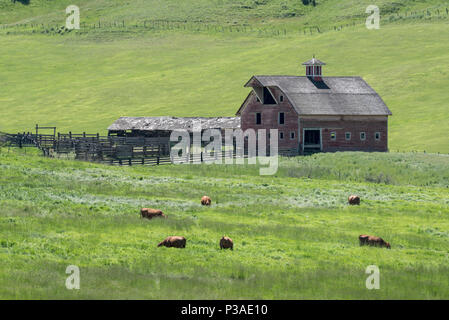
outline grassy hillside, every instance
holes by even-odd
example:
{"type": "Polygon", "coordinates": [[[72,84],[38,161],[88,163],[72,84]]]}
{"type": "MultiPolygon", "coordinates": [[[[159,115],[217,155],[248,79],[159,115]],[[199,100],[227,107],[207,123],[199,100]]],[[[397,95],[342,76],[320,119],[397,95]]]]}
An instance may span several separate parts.
{"type": "Polygon", "coordinates": [[[37,123],[44,125],[56,125],[59,130],[102,132],[119,116],[154,116],[163,115],[186,116],[232,116],[236,111],[249,90],[242,85],[254,74],[305,74],[300,64],[315,53],[328,64],[324,70],[326,75],[360,75],[377,90],[393,112],[390,123],[390,150],[425,150],[429,152],[449,152],[449,144],[446,133],[449,128],[448,114],[449,86],[448,68],[449,54],[449,28],[445,25],[428,23],[413,25],[390,25],[373,32],[360,27],[340,32],[331,31],[323,34],[292,37],[265,37],[164,33],[134,33],[114,36],[94,33],[80,36],[12,35],[0,37],[0,80],[3,85],[0,94],[0,131],[27,131],[37,123]]]}
{"type": "Polygon", "coordinates": [[[393,299],[447,299],[449,295],[448,269],[449,231],[449,158],[445,156],[408,154],[374,154],[370,157],[362,153],[333,154],[283,160],[277,176],[260,177],[256,166],[179,165],[174,166],[119,168],[76,162],[42,158],[2,149],[0,156],[0,298],[46,299],[51,298],[162,298],[166,299],[197,298],[299,299],[303,298],[356,299],[388,298],[393,299]],[[358,234],[376,234],[391,242],[392,249],[359,247],[358,234]],[[81,272],[81,288],[78,292],[65,289],[66,267],[72,264],[79,265],[81,272]],[[157,243],[167,235],[184,235],[188,240],[186,249],[156,248],[157,243]],[[381,274],[381,290],[367,290],[365,268],[373,264],[379,266],[381,274]],[[169,217],[165,220],[141,220],[138,213],[141,206],[161,208],[169,217]],[[218,240],[224,233],[234,239],[235,251],[219,251],[218,240]],[[361,207],[349,207],[346,203],[347,195],[358,192],[362,198],[361,207]],[[199,198],[208,193],[214,200],[211,208],[200,207],[199,198]],[[337,168],[331,163],[347,163],[337,168]]]}
{"type": "Polygon", "coordinates": [[[65,24],[64,8],[72,1],[18,1],[0,0],[0,79],[2,86],[0,93],[0,131],[28,131],[36,124],[55,125],[62,131],[105,132],[107,126],[120,116],[152,116],[163,115],[186,116],[229,116],[235,113],[248,91],[243,85],[252,74],[305,74],[299,64],[315,54],[328,63],[324,71],[326,75],[359,75],[368,81],[381,95],[393,113],[390,124],[390,150],[416,150],[449,153],[449,144],[446,133],[449,128],[448,109],[448,41],[449,1],[375,1],[381,9],[381,30],[369,31],[364,27],[365,7],[373,1],[356,1],[320,0],[315,7],[306,1],[246,0],[142,1],[105,1],[80,0],[82,30],[57,33],[57,27],[65,24]]]}
{"type": "MultiPolygon", "coordinates": [[[[124,0],[79,0],[75,3],[81,10],[83,18],[88,24],[100,20],[104,22],[125,20],[131,22],[156,19],[175,21],[208,22],[223,24],[274,23],[278,22],[285,23],[285,19],[290,19],[296,24],[306,24],[321,25],[329,23],[347,23],[351,21],[365,21],[365,10],[368,5],[376,4],[385,16],[393,14],[424,10],[445,9],[448,5],[448,0],[405,0],[401,1],[387,0],[348,0],[344,1],[336,0],[315,0],[315,7],[312,0],[192,0],[188,1],[168,0],[136,0],[132,1],[124,0]]],[[[65,8],[74,2],[69,0],[26,0],[13,2],[9,0],[0,0],[0,24],[12,24],[29,22],[40,23],[56,22],[61,23],[65,20],[64,16],[65,8]]]]}

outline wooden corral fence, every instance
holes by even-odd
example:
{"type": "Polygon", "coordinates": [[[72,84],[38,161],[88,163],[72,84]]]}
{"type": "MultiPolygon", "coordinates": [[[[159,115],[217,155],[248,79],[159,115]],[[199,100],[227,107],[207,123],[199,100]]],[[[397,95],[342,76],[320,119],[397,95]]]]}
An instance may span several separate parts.
{"type": "Polygon", "coordinates": [[[55,140],[55,136],[47,134],[39,134],[37,135],[33,133],[27,132],[12,134],[4,134],[3,139],[6,145],[10,147],[17,147],[21,148],[30,147],[36,147],[43,151],[44,155],[48,156],[50,151],[54,146],[55,140]]]}
{"type": "Polygon", "coordinates": [[[0,131],[0,146],[6,145],[8,142],[8,134],[0,131]]]}
{"type": "Polygon", "coordinates": [[[169,158],[170,150],[170,143],[169,138],[130,137],[104,136],[89,134],[75,134],[70,133],[66,134],[58,134],[55,145],[54,152],[59,153],[75,153],[75,159],[89,161],[95,161],[100,162],[126,164],[155,162],[155,164],[159,164],[159,159],[165,157],[169,158]]]}
{"type": "MultiPolygon", "coordinates": [[[[65,133],[41,134],[37,128],[36,133],[26,132],[14,134],[0,133],[0,142],[3,141],[7,146],[20,148],[31,147],[37,147],[42,151],[44,156],[71,155],[78,160],[102,163],[113,165],[157,165],[174,163],[170,153],[172,144],[168,137],[131,137],[109,136],[101,136],[98,134],[86,134],[88,133],[76,134],[71,132],[65,133]]],[[[195,162],[207,162],[210,158],[217,159],[221,153],[221,160],[227,157],[237,158],[235,147],[233,152],[225,151],[219,151],[212,153],[207,158],[204,152],[190,153],[182,163],[195,162]]],[[[54,127],[46,127],[46,129],[54,127]]]]}

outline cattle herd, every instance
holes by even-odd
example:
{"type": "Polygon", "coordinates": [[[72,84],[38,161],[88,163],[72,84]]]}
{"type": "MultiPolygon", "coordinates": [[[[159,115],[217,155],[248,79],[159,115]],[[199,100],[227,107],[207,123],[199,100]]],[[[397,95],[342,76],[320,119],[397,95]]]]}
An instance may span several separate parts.
{"type": "MultiPolygon", "coordinates": [[[[367,245],[372,246],[383,247],[391,249],[390,244],[381,238],[376,236],[364,235],[360,235],[359,240],[360,246],[367,245]]],[[[157,245],[159,247],[163,246],[167,247],[184,248],[186,247],[186,238],[181,236],[169,236],[157,245]]],[[[163,218],[168,218],[161,210],[149,208],[141,208],[141,218],[145,218],[150,219],[158,217],[163,218]]],[[[223,236],[219,242],[220,249],[229,249],[233,250],[233,241],[230,237],[223,236]]],[[[348,201],[349,205],[360,205],[360,197],[356,195],[352,195],[348,197],[348,201]]],[[[210,206],[212,202],[210,196],[203,196],[201,199],[201,204],[205,206],[210,206]]]]}

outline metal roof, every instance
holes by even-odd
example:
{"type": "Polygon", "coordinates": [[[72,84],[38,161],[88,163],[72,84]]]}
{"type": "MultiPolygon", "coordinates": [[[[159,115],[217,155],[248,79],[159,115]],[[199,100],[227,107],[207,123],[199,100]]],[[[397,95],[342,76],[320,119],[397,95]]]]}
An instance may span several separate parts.
{"type": "Polygon", "coordinates": [[[315,58],[313,58],[303,63],[302,64],[302,65],[309,66],[322,66],[327,64],[315,58]]]}
{"type": "MultiPolygon", "coordinates": [[[[391,115],[391,112],[378,94],[360,77],[321,77],[321,81],[316,81],[309,77],[303,76],[261,76],[257,75],[252,77],[245,85],[245,87],[255,87],[259,86],[268,87],[277,87],[282,91],[299,115],[391,115]]],[[[241,107],[237,113],[240,114],[241,107]]]]}
{"type": "Polygon", "coordinates": [[[195,126],[200,125],[202,129],[222,129],[231,128],[233,129],[240,128],[240,117],[212,117],[208,118],[204,117],[178,117],[162,116],[160,117],[121,117],[108,127],[109,131],[137,130],[148,131],[152,131],[159,130],[163,131],[184,130],[192,131],[195,126]]]}

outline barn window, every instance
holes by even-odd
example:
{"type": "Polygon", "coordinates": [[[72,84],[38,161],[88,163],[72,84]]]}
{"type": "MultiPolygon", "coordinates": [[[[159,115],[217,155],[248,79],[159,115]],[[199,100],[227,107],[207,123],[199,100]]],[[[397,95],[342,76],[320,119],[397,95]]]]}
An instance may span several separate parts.
{"type": "Polygon", "coordinates": [[[260,102],[260,100],[257,96],[256,98],[256,101],[259,102],[260,102]]]}
{"type": "Polygon", "coordinates": [[[334,131],[333,130],[330,134],[330,139],[333,141],[337,140],[336,139],[336,132],[334,131]]]}
{"type": "Polygon", "coordinates": [[[295,139],[295,133],[296,132],[292,131],[290,133],[290,139],[293,140],[295,139]]]}
{"type": "Polygon", "coordinates": [[[280,112],[278,117],[278,121],[280,125],[283,125],[285,122],[285,117],[284,112],[280,112]]]}
{"type": "Polygon", "coordinates": [[[307,66],[307,76],[311,76],[313,74],[312,69],[314,67],[310,66],[307,66]]]}
{"type": "Polygon", "coordinates": [[[281,94],[279,98],[280,102],[283,102],[284,100],[283,94],[282,96],[281,94]]]}
{"type": "Polygon", "coordinates": [[[376,132],[375,135],[375,140],[378,141],[380,140],[380,132],[376,132]]]}
{"type": "Polygon", "coordinates": [[[261,117],[261,113],[256,113],[256,124],[260,125],[262,122],[261,117]]]}
{"type": "Polygon", "coordinates": [[[351,140],[351,132],[346,132],[345,134],[345,138],[347,141],[351,140]]]}
{"type": "Polygon", "coordinates": [[[366,133],[364,132],[360,132],[360,140],[364,141],[365,139],[366,141],[366,133]]]}
{"type": "Polygon", "coordinates": [[[279,139],[282,140],[284,139],[284,134],[281,130],[281,132],[279,132],[279,139]]]}

